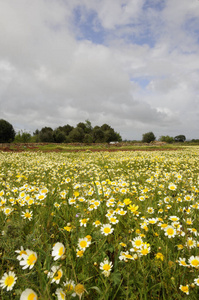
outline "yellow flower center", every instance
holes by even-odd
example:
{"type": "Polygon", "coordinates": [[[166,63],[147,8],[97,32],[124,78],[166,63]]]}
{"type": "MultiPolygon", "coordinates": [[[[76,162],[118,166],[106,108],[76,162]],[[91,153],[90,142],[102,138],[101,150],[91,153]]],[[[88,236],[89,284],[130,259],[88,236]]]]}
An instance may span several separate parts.
{"type": "Polygon", "coordinates": [[[188,290],[188,286],[182,286],[181,289],[184,293],[187,293],[189,289],[188,290]]]}
{"type": "Polygon", "coordinates": [[[12,286],[12,285],[14,281],[14,277],[12,276],[8,276],[5,281],[5,285],[9,287],[12,286]]]}
{"type": "Polygon", "coordinates": [[[106,233],[110,233],[110,231],[111,231],[109,227],[105,227],[107,228],[104,228],[104,232],[106,233]]]}
{"type": "Polygon", "coordinates": [[[37,259],[38,258],[34,255],[36,254],[32,254],[28,257],[27,261],[29,265],[31,265],[35,263],[37,259]]]}
{"type": "Polygon", "coordinates": [[[172,228],[168,228],[167,231],[168,236],[169,235],[173,235],[174,234],[174,230],[172,228]]]}
{"type": "Polygon", "coordinates": [[[31,293],[29,294],[27,299],[30,300],[37,300],[37,296],[33,293],[31,293]]]}
{"type": "Polygon", "coordinates": [[[199,265],[199,260],[195,259],[194,258],[191,262],[191,263],[194,267],[198,267],[199,265]]]}
{"type": "Polygon", "coordinates": [[[85,248],[87,246],[87,242],[85,241],[81,241],[80,243],[80,247],[83,248],[85,248]]]}
{"type": "Polygon", "coordinates": [[[143,243],[139,240],[137,240],[136,242],[135,240],[135,245],[138,247],[143,243]]]}
{"type": "Polygon", "coordinates": [[[56,273],[56,276],[54,276],[54,279],[57,280],[61,278],[62,277],[62,273],[59,269],[56,273]]]}
{"type": "Polygon", "coordinates": [[[110,265],[109,264],[105,264],[104,263],[103,268],[105,271],[109,271],[110,269],[110,265]]]}
{"type": "Polygon", "coordinates": [[[59,256],[63,255],[64,251],[64,247],[61,247],[59,250],[58,255],[59,253],[59,256]]]}
{"type": "Polygon", "coordinates": [[[31,218],[31,214],[28,212],[27,212],[23,215],[27,218],[31,218]]]}
{"type": "Polygon", "coordinates": [[[68,283],[65,287],[66,292],[73,291],[73,287],[72,284],[68,283]]]}

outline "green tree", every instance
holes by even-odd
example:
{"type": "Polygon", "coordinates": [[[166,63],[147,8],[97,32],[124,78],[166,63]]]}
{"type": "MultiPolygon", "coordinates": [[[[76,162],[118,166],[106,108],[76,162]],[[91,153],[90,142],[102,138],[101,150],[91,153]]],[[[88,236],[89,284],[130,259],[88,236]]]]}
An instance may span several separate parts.
{"type": "Polygon", "coordinates": [[[58,128],[59,129],[55,129],[53,133],[53,137],[55,142],[58,143],[63,143],[65,141],[66,137],[65,133],[63,132],[65,131],[63,131],[58,128]]]}
{"type": "Polygon", "coordinates": [[[18,143],[27,143],[31,141],[31,134],[26,132],[21,131],[21,132],[19,131],[15,136],[15,137],[14,141],[18,143]]]}
{"type": "Polygon", "coordinates": [[[179,135],[174,137],[175,142],[185,142],[186,138],[184,135],[179,135]]]}
{"type": "Polygon", "coordinates": [[[143,133],[142,142],[147,143],[151,143],[149,142],[155,141],[156,138],[153,132],[148,132],[144,134],[143,133]]]}
{"type": "Polygon", "coordinates": [[[81,127],[77,127],[73,129],[72,130],[69,134],[69,136],[68,136],[70,141],[73,142],[79,142],[79,143],[83,142],[85,134],[84,135],[84,131],[81,127]]]}
{"type": "Polygon", "coordinates": [[[161,136],[159,140],[159,141],[169,143],[173,143],[174,142],[174,138],[173,137],[166,135],[168,136],[161,136]]]}
{"type": "Polygon", "coordinates": [[[13,127],[8,121],[1,119],[0,122],[0,141],[1,143],[5,143],[14,141],[15,135],[15,131],[13,127]]]}
{"type": "Polygon", "coordinates": [[[39,140],[42,142],[54,142],[53,131],[54,130],[50,127],[45,127],[43,128],[42,128],[39,134],[39,140]]]}

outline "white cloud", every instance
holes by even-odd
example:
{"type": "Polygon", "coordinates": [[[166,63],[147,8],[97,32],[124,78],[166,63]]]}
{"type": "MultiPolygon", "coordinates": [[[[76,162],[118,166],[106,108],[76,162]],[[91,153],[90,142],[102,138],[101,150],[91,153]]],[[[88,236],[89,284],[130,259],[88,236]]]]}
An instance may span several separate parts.
{"type": "Polygon", "coordinates": [[[32,1],[22,0],[15,1],[8,0],[0,2],[0,118],[4,118],[17,127],[32,130],[46,126],[54,127],[67,124],[74,125],[89,118],[94,125],[109,124],[122,134],[123,138],[134,139],[141,139],[143,132],[151,130],[157,135],[176,134],[185,132],[191,138],[197,138],[198,115],[199,48],[198,42],[199,4],[198,0],[172,0],[158,1],[138,0],[134,1],[128,0],[76,0],[72,1],[66,0],[36,0],[32,1]]]}

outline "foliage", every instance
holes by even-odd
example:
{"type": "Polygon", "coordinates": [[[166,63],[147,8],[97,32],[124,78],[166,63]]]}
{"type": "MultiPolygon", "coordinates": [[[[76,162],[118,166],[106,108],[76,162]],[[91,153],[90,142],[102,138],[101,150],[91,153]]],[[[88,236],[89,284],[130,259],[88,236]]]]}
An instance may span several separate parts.
{"type": "Polygon", "coordinates": [[[156,138],[153,132],[148,132],[144,134],[143,133],[142,142],[147,143],[151,143],[149,142],[155,141],[156,138]]]}
{"type": "Polygon", "coordinates": [[[8,121],[1,119],[0,120],[0,143],[3,143],[10,142],[14,141],[15,136],[15,132],[13,127],[8,121]]]}

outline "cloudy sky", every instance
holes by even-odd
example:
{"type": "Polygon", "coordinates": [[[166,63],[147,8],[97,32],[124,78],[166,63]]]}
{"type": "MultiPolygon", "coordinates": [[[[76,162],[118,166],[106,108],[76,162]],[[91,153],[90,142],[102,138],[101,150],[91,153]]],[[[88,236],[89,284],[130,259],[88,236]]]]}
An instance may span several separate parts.
{"type": "Polygon", "coordinates": [[[123,139],[142,139],[142,134],[152,130],[157,138],[163,135],[175,136],[183,133],[187,138],[199,138],[199,0],[193,0],[16,0],[0,0],[0,118],[9,121],[14,127],[16,131],[25,130],[31,133],[35,130],[47,126],[54,128],[68,124],[75,126],[89,118],[93,126],[107,123],[120,133],[123,139]]]}

